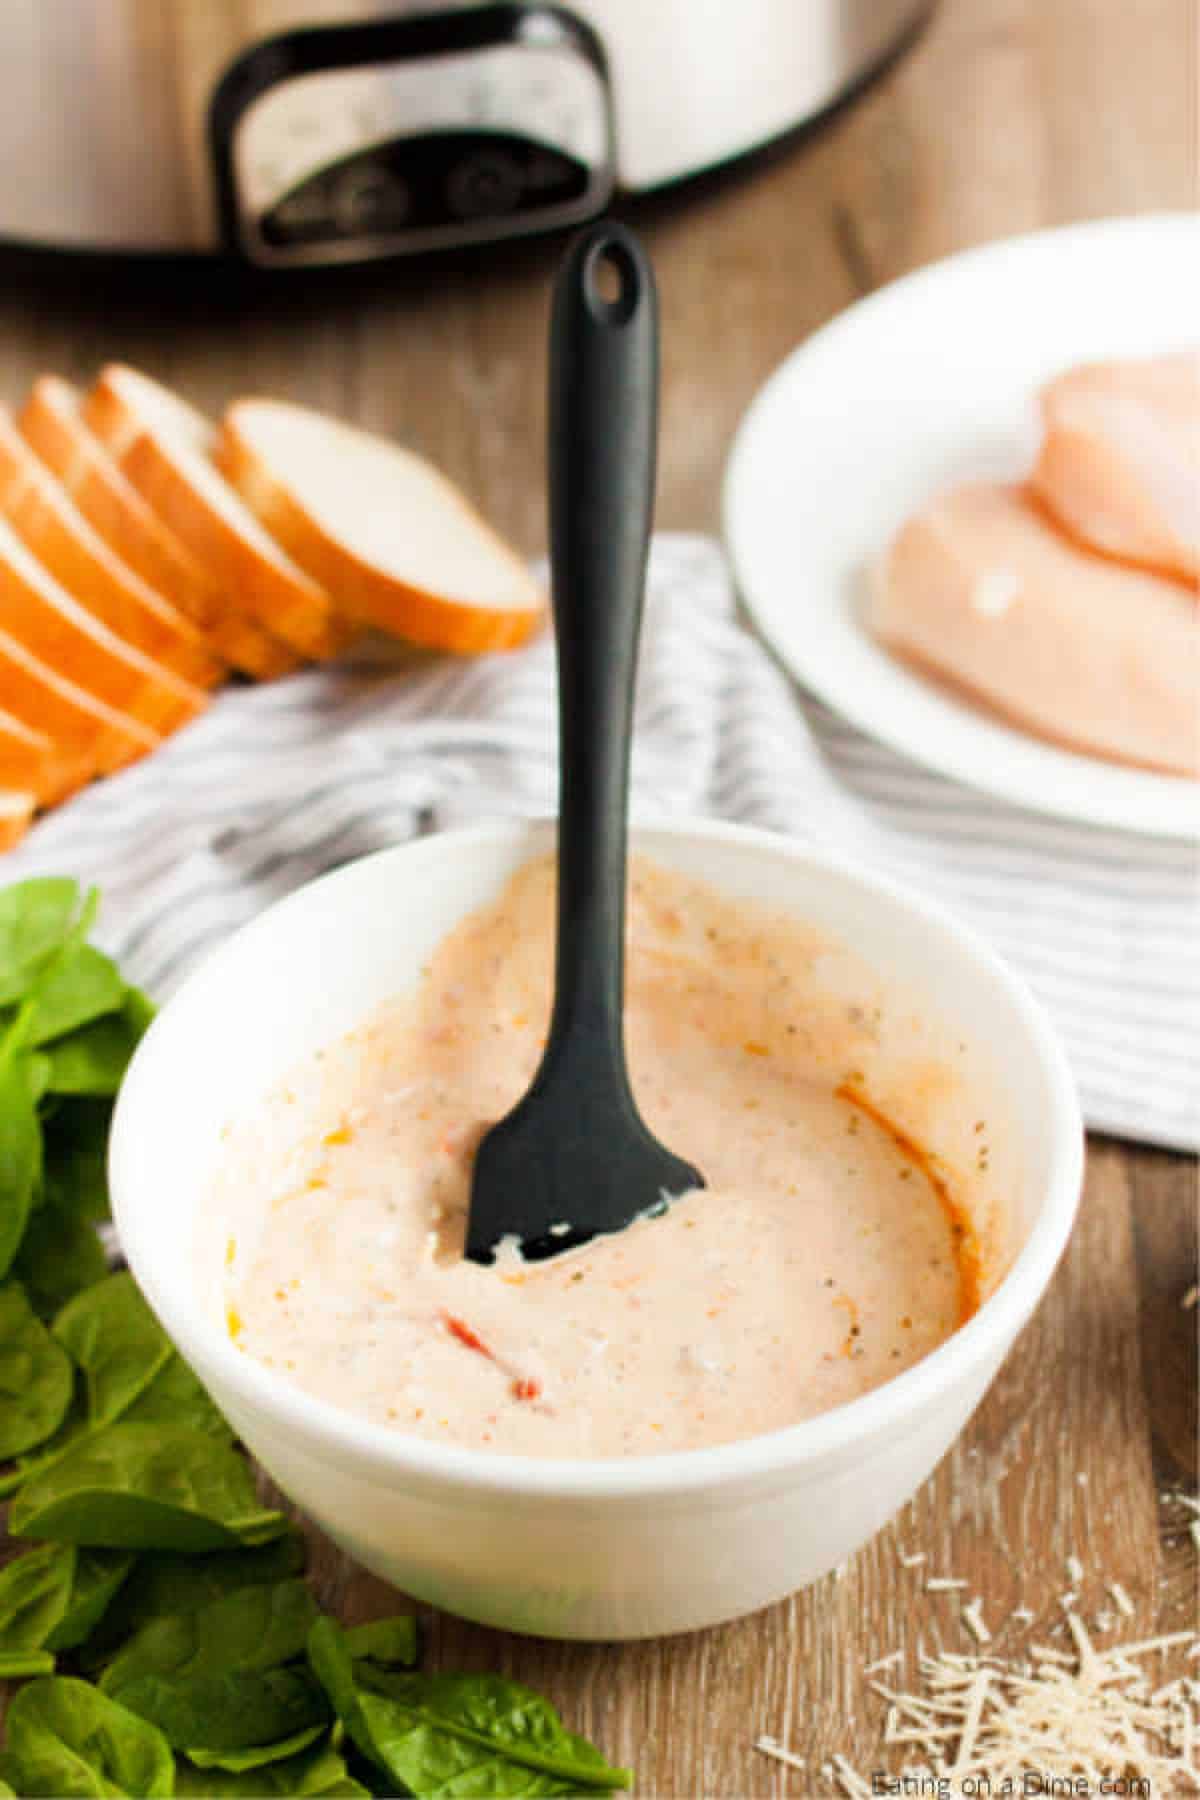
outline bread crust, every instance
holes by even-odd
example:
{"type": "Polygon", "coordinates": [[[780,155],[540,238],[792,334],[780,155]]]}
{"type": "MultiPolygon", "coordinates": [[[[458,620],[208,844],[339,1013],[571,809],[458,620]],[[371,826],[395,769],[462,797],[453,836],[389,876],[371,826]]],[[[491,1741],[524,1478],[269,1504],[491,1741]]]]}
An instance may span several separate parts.
{"type": "Polygon", "coordinates": [[[141,494],[169,531],[185,545],[219,588],[235,597],[240,610],[303,656],[322,660],[338,654],[352,635],[345,622],[337,617],[327,593],[303,571],[265,554],[250,536],[225,517],[204,492],[195,462],[203,454],[162,426],[145,405],[148,379],[115,364],[102,371],[84,401],[83,422],[101,439],[132,486],[141,494]]]}
{"type": "Polygon", "coordinates": [[[362,557],[323,526],[296,495],[283,472],[272,469],[257,450],[247,426],[259,401],[236,401],[225,413],[214,457],[222,472],[289,555],[339,598],[337,603],[366,623],[426,647],[465,655],[518,647],[538,629],[545,617],[544,599],[513,552],[449,482],[437,476],[450,516],[456,516],[463,530],[485,540],[510,579],[515,571],[528,597],[527,604],[512,608],[481,607],[406,581],[362,557]]]}

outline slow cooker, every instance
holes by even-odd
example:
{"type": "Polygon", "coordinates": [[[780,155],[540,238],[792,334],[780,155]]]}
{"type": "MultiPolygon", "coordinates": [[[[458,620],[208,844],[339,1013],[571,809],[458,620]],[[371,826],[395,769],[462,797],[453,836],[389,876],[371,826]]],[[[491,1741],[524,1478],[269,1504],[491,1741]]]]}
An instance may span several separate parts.
{"type": "Polygon", "coordinates": [[[342,262],[484,241],[573,223],[602,211],[616,191],[646,191],[736,157],[802,124],[833,103],[887,57],[925,9],[929,0],[575,0],[572,5],[359,0],[4,0],[0,39],[0,241],[102,251],[231,253],[276,268],[342,262]]]}

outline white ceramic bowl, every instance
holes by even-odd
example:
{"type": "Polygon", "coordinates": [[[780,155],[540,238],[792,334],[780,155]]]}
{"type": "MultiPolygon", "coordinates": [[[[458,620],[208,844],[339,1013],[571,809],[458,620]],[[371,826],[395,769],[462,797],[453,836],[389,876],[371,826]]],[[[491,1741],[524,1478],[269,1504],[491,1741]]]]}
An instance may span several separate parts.
{"type": "Polygon", "coordinates": [[[203,1210],[221,1129],[302,1058],[411,983],[429,951],[461,917],[492,897],[512,870],[553,843],[552,825],[503,824],[427,838],[340,869],[275,906],[224,945],[168,1003],[138,1050],[117,1103],[109,1158],[114,1214],[127,1259],[156,1313],[250,1449],[297,1504],[352,1556],[404,1591],[467,1617],[524,1632],[571,1638],[630,1638],[700,1627],[754,1610],[821,1576],[862,1544],[913,1494],[961,1430],[1044,1291],[1070,1231],[1082,1178],[1082,1127],[1072,1081],[1047,1021],[1024,987],[976,938],[922,898],[778,836],[707,821],[636,832],[637,849],[733,895],[787,910],[834,934],[900,992],[923,997],[914,1012],[894,1003],[895,1033],[867,1078],[888,1084],[908,1049],[927,1070],[933,1054],[953,1065],[952,1077],[913,1088],[932,1096],[930,1117],[902,1119],[958,1168],[972,1153],[972,1119],[988,1118],[993,1172],[1012,1224],[1011,1265],[977,1315],[932,1354],[885,1386],[832,1413],[751,1440],[696,1451],[626,1459],[550,1461],[449,1448],[378,1427],[310,1397],[233,1347],[204,1279],[203,1210]]]}

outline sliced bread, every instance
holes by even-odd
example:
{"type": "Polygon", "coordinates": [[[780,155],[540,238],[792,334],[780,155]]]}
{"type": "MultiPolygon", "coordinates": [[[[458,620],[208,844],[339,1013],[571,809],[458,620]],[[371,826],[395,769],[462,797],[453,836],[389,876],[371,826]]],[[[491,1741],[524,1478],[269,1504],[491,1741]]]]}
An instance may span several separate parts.
{"type": "Polygon", "coordinates": [[[223,678],[226,666],[214,653],[200,630],[117,557],[86,521],[57,480],[36,457],[7,414],[0,409],[0,509],[31,552],[76,600],[116,635],[175,674],[199,687],[212,688],[223,678]]]}
{"type": "Polygon", "coordinates": [[[0,711],[0,789],[31,794],[38,805],[51,806],[67,796],[88,775],[77,756],[64,756],[44,732],[32,728],[10,713],[0,711]]]}
{"type": "Polygon", "coordinates": [[[204,691],[179,678],[113,634],[71,596],[35,558],[5,519],[0,518],[0,615],[6,631],[46,664],[104,703],[125,712],[162,736],[197,716],[208,700],[204,691]]]}
{"type": "Polygon", "coordinates": [[[57,478],[87,523],[129,569],[202,631],[216,655],[242,672],[259,679],[271,679],[299,667],[299,655],[236,609],[189,551],[163,523],[82,420],[82,397],[70,384],[54,376],[42,376],[34,384],[18,416],[18,429],[44,466],[57,478]]]}
{"type": "Polygon", "coordinates": [[[31,793],[16,791],[0,791],[0,852],[13,848],[25,834],[31,822],[36,806],[35,796],[31,793]]]}
{"type": "Polygon", "coordinates": [[[232,405],[225,416],[214,458],[226,477],[293,559],[337,598],[338,604],[365,621],[426,646],[457,652],[475,652],[513,647],[528,638],[544,617],[544,598],[523,562],[473,509],[457,489],[419,456],[311,410],[280,402],[247,398],[232,405]]]}
{"type": "Polygon", "coordinates": [[[62,755],[64,765],[73,768],[73,785],[78,786],[95,774],[109,774],[154,749],[163,739],[149,727],[103,702],[57,673],[5,630],[0,627],[0,706],[28,727],[49,737],[62,755]]]}
{"type": "Polygon", "coordinates": [[[214,466],[210,456],[216,437],[206,418],[159,383],[121,365],[109,365],[102,372],[84,402],[83,419],[168,528],[185,543],[213,580],[261,625],[304,655],[323,659],[343,648],[351,633],[336,616],[329,595],[288,557],[214,466]]]}

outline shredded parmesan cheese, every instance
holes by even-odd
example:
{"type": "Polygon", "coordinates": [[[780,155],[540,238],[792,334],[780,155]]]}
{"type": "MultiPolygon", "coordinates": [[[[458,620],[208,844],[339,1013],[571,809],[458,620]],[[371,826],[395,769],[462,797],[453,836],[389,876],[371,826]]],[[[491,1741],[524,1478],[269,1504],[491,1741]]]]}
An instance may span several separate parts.
{"type": "MultiPolygon", "coordinates": [[[[988,1777],[991,1793],[1150,1793],[1155,1800],[1200,1787],[1196,1758],[1200,1681],[1183,1674],[1152,1688],[1143,1660],[1185,1647],[1190,1658],[1200,1651],[1200,1639],[1194,1632],[1175,1632],[1102,1649],[1094,1644],[1077,1613],[1066,1615],[1075,1654],[1041,1645],[1030,1647],[1035,1667],[945,1652],[920,1658],[924,1691],[908,1695],[871,1681],[868,1685],[888,1703],[883,1745],[915,1750],[924,1761],[905,1765],[903,1772],[926,1780],[928,1787],[902,1789],[900,1776],[872,1770],[870,1781],[840,1754],[820,1772],[846,1800],[860,1800],[873,1793],[919,1792],[954,1798],[987,1792],[979,1778],[988,1777]]],[[[806,1772],[808,1764],[770,1739],[759,1738],[756,1748],[806,1772]]]]}
{"type": "Polygon", "coordinates": [[[950,1771],[951,1777],[961,1776],[971,1764],[992,1671],[986,1668],[979,1671],[973,1678],[966,1700],[966,1707],[954,1762],[950,1771]]]}
{"type": "MultiPolygon", "coordinates": [[[[915,1645],[918,1692],[885,1685],[877,1677],[906,1663],[906,1651],[898,1647],[863,1668],[866,1685],[886,1707],[879,1747],[898,1759],[857,1769],[840,1753],[821,1765],[812,1790],[858,1800],[880,1794],[937,1796],[937,1800],[1004,1794],[1151,1796],[1155,1800],[1200,1790],[1200,1678],[1191,1671],[1200,1655],[1200,1631],[1175,1631],[1124,1643],[1097,1643],[1074,1606],[1085,1566],[1074,1553],[1065,1560],[1073,1590],[1061,1596],[1062,1620],[1047,1629],[1067,1645],[1025,1644],[1022,1659],[1005,1659],[994,1649],[979,1595],[962,1605],[958,1619],[980,1647],[970,1654],[915,1645]]],[[[808,1775],[813,1766],[772,1737],[758,1737],[754,1748],[808,1775]]],[[[1171,1492],[1160,1499],[1188,1508],[1190,1536],[1200,1544],[1200,1504],[1188,1494],[1171,1492]]],[[[1104,1583],[1118,1614],[1133,1618],[1135,1604],[1119,1581],[1104,1583]]],[[[927,1593],[963,1589],[964,1579],[933,1576],[924,1582],[927,1593]]],[[[1010,1613],[1004,1626],[1029,1626],[1036,1614],[1024,1605],[1010,1613]]],[[[1120,1622],[1112,1612],[1101,1611],[1092,1630],[1107,1631],[1120,1622]]],[[[919,1566],[926,1555],[898,1551],[903,1567],[919,1566]]]]}
{"type": "Polygon", "coordinates": [[[806,1773],[809,1766],[806,1761],[782,1745],[773,1737],[761,1734],[755,1741],[754,1748],[779,1762],[806,1773]]]}
{"type": "Polygon", "coordinates": [[[836,1752],[833,1759],[835,1778],[842,1792],[851,1800],[870,1800],[872,1790],[869,1784],[855,1772],[844,1756],[836,1752]]]}
{"type": "Polygon", "coordinates": [[[1119,1611],[1127,1617],[1134,1617],[1135,1608],[1125,1588],[1118,1582],[1108,1582],[1108,1591],[1119,1611]]]}
{"type": "Polygon", "coordinates": [[[980,1599],[977,1597],[963,1607],[961,1616],[964,1623],[979,1644],[985,1644],[991,1641],[991,1634],[982,1617],[982,1604],[980,1599]]]}

